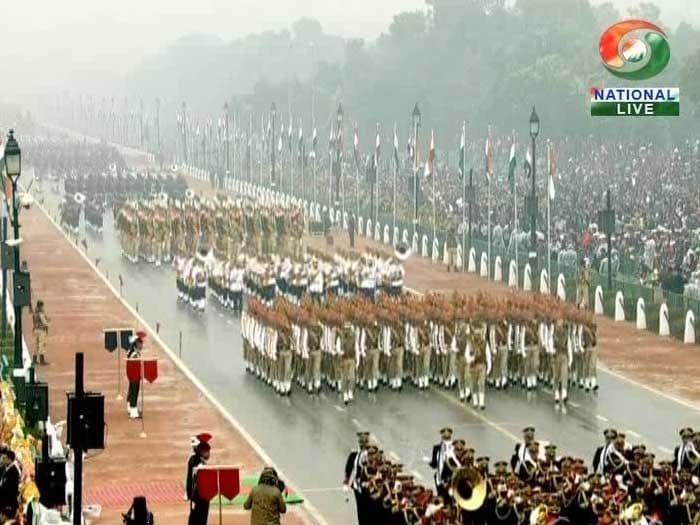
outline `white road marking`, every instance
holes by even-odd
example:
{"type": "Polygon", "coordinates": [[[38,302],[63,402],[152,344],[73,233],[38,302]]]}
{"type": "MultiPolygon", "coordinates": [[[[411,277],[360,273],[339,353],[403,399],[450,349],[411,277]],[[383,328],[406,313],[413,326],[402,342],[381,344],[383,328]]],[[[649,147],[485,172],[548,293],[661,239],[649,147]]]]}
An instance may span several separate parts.
{"type": "Polygon", "coordinates": [[[658,450],[666,454],[673,454],[673,451],[663,446],[657,446],[658,450]]]}
{"type": "MultiPolygon", "coordinates": [[[[247,431],[243,426],[213,395],[206,387],[190,370],[186,365],[169,347],[165,342],[148,323],[126,300],[120,296],[119,292],[98,270],[92,261],[77,246],[73,244],[68,236],[41,205],[37,206],[53,225],[63,236],[94,272],[106,285],[115,297],[140,324],[144,327],[151,337],[161,348],[175,365],[186,377],[207,399],[245,440],[264,463],[274,467],[282,478],[288,480],[290,485],[296,487],[301,486],[282,471],[268,455],[262,447],[247,431]]],[[[308,499],[304,498],[304,508],[319,525],[330,525],[320,512],[308,499]]]]}
{"type": "Polygon", "coordinates": [[[646,390],[661,397],[679,404],[684,407],[700,413],[700,406],[688,401],[676,397],[658,390],[650,386],[625,376],[602,365],[599,365],[598,369],[603,372],[611,375],[616,378],[638,387],[646,390]]]}
{"type": "Polygon", "coordinates": [[[418,480],[423,480],[424,478],[417,470],[413,470],[409,473],[412,475],[418,480]]]}
{"type": "Polygon", "coordinates": [[[398,463],[401,461],[399,456],[393,451],[389,451],[387,455],[391,460],[397,463],[398,463]]]}
{"type": "Polygon", "coordinates": [[[353,424],[357,429],[361,429],[363,426],[358,419],[354,418],[351,419],[351,420],[353,424]]]}
{"type": "Polygon", "coordinates": [[[609,421],[608,418],[605,417],[599,414],[596,414],[596,418],[601,421],[603,422],[607,422],[609,421]]]}
{"type": "Polygon", "coordinates": [[[516,443],[520,441],[519,437],[505,428],[500,424],[492,421],[480,413],[474,410],[468,409],[468,405],[466,405],[454,397],[434,387],[431,387],[434,392],[445,399],[449,402],[460,407],[474,417],[480,420],[485,424],[501,433],[516,443]]]}
{"type": "Polygon", "coordinates": [[[333,406],[337,411],[341,412],[345,412],[345,409],[341,407],[338,405],[334,404],[333,406]]]}
{"type": "Polygon", "coordinates": [[[629,430],[625,430],[626,435],[627,435],[631,436],[637,439],[641,439],[642,437],[640,434],[634,431],[627,429],[629,430]]]}
{"type": "Polygon", "coordinates": [[[569,405],[574,408],[581,408],[581,405],[572,401],[567,401],[568,405],[569,405]]]}

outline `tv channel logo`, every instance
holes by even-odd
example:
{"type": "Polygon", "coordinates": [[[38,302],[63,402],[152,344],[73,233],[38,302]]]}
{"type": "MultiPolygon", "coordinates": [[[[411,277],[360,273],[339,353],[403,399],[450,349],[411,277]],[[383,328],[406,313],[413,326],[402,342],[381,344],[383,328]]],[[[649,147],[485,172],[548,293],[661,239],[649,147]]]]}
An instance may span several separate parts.
{"type": "MultiPolygon", "coordinates": [[[[671,54],[670,47],[667,36],[661,28],[646,20],[630,19],[616,23],[605,30],[599,39],[599,52],[605,68],[613,75],[624,80],[637,81],[649,79],[661,73],[669,63],[671,54]]],[[[609,87],[591,89],[591,116],[679,116],[680,88],[658,88],[648,87],[636,88],[609,87]]]]}
{"type": "Polygon", "coordinates": [[[618,77],[629,80],[643,80],[651,78],[662,72],[669,63],[671,54],[666,34],[656,25],[646,21],[637,19],[618,22],[607,29],[600,38],[599,47],[600,54],[604,65],[609,72],[618,77]]]}

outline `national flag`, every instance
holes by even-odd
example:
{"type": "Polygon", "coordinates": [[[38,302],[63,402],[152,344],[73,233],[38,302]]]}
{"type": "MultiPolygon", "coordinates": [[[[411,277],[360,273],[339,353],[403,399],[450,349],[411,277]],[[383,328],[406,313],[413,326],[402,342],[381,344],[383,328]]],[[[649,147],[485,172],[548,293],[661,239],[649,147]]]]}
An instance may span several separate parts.
{"type": "Polygon", "coordinates": [[[312,158],[316,158],[317,142],[317,131],[316,127],[313,128],[312,141],[312,150],[310,153],[310,157],[312,158]]]}
{"type": "Polygon", "coordinates": [[[526,151],[526,157],[525,159],[524,166],[526,177],[530,177],[532,174],[532,160],[531,149],[529,146],[526,151]]]}
{"type": "Polygon", "coordinates": [[[357,125],[355,125],[354,132],[353,145],[353,149],[355,162],[359,169],[360,164],[359,141],[359,135],[357,125]]]}
{"type": "Polygon", "coordinates": [[[300,162],[301,166],[305,166],[306,164],[305,151],[305,147],[303,137],[303,129],[300,124],[298,135],[298,139],[299,141],[298,145],[300,162]]]}
{"type": "Polygon", "coordinates": [[[548,185],[548,192],[550,201],[555,199],[555,194],[554,177],[556,173],[556,158],[554,149],[549,141],[548,143],[548,172],[549,176],[548,185]]]}
{"type": "Polygon", "coordinates": [[[488,134],[485,146],[486,168],[486,172],[489,182],[493,176],[494,172],[494,154],[492,133],[492,129],[493,128],[489,127],[488,134]]]}
{"type": "Polygon", "coordinates": [[[459,156],[458,163],[458,167],[460,179],[462,179],[465,175],[465,152],[466,134],[466,130],[464,125],[463,127],[460,142],[459,156]]]}
{"type": "Polygon", "coordinates": [[[379,161],[380,150],[381,140],[379,129],[377,131],[375,145],[375,150],[373,158],[373,165],[376,171],[379,161]]]}
{"type": "Polygon", "coordinates": [[[434,163],[435,151],[434,134],[431,129],[431,139],[429,149],[428,156],[426,160],[424,171],[424,176],[426,177],[434,175],[434,163]]]}
{"type": "Polygon", "coordinates": [[[515,140],[513,140],[510,151],[509,160],[508,175],[508,179],[511,191],[514,189],[515,181],[516,159],[515,150],[515,140]]]}
{"type": "Polygon", "coordinates": [[[395,122],[394,129],[394,140],[393,144],[394,150],[394,158],[395,166],[398,167],[399,165],[399,154],[398,150],[399,146],[397,132],[397,127],[395,122]]]}

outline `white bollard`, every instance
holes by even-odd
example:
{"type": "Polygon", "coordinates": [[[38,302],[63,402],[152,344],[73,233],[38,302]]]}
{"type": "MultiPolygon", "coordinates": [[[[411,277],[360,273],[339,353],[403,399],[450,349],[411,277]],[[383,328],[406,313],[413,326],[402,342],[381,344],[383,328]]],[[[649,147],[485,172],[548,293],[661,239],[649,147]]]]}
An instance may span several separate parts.
{"type": "Polygon", "coordinates": [[[695,344],[696,335],[695,334],[695,318],[693,310],[688,310],[686,317],[684,336],[684,344],[695,344]]]}
{"type": "Polygon", "coordinates": [[[366,237],[370,239],[372,239],[373,235],[373,224],[371,218],[366,220],[366,237]]]}
{"type": "Polygon", "coordinates": [[[365,235],[364,226],[364,220],[362,216],[360,216],[358,220],[357,227],[357,233],[360,237],[365,235]]]}
{"type": "Polygon", "coordinates": [[[433,241],[432,251],[431,258],[433,263],[437,263],[439,259],[439,244],[437,239],[436,237],[433,241]]]}
{"type": "MultiPolygon", "coordinates": [[[[407,246],[409,243],[409,234],[407,230],[405,228],[403,231],[402,238],[402,242],[406,244],[407,246]]],[[[415,254],[415,251],[414,252],[415,254]]]]}
{"type": "Polygon", "coordinates": [[[457,267],[461,272],[463,268],[463,256],[462,247],[460,244],[457,249],[457,254],[456,263],[457,267]]]}
{"type": "Polygon", "coordinates": [[[615,321],[625,321],[624,301],[624,297],[621,291],[617,291],[615,298],[615,312],[614,317],[615,321]]]}
{"type": "Polygon", "coordinates": [[[480,265],[480,276],[483,277],[488,277],[489,272],[488,263],[488,257],[486,253],[487,252],[482,252],[481,256],[480,265]]]}
{"type": "Polygon", "coordinates": [[[545,294],[549,294],[549,286],[547,270],[546,269],[542,269],[540,276],[540,293],[545,294]]]}
{"type": "Polygon", "coordinates": [[[342,226],[343,230],[347,231],[348,229],[348,220],[349,216],[347,212],[345,212],[342,217],[342,226]]]}
{"type": "Polygon", "coordinates": [[[382,240],[382,230],[380,225],[378,221],[375,225],[375,233],[374,237],[376,242],[381,242],[382,240]]]}
{"type": "Polygon", "coordinates": [[[392,238],[392,245],[395,246],[398,244],[399,240],[399,229],[398,227],[394,227],[392,238]]]}
{"type": "Polygon", "coordinates": [[[597,286],[595,291],[594,306],[594,313],[597,315],[604,315],[603,295],[603,291],[601,285],[597,286]]]}
{"type": "Polygon", "coordinates": [[[502,261],[500,256],[496,256],[494,264],[494,281],[500,282],[503,280],[502,273],[502,261]]]}
{"type": "Polygon", "coordinates": [[[471,273],[475,273],[476,271],[475,253],[475,249],[471,248],[469,253],[468,268],[468,272],[471,273]]]}
{"type": "Polygon", "coordinates": [[[317,204],[315,210],[315,219],[317,222],[321,222],[321,217],[320,206],[321,205],[317,204]]]}
{"type": "MultiPolygon", "coordinates": [[[[447,265],[449,261],[449,257],[446,240],[443,245],[443,264],[447,265]]],[[[456,264],[457,268],[461,269],[461,264],[458,264],[455,260],[455,266],[456,264]]]]}
{"type": "Polygon", "coordinates": [[[532,271],[531,267],[529,263],[527,263],[524,268],[523,286],[523,290],[528,291],[532,291],[532,271]]]}
{"type": "Polygon", "coordinates": [[[385,224],[384,229],[383,240],[384,244],[390,244],[391,238],[390,240],[389,230],[389,226],[385,224]]]}
{"type": "Polygon", "coordinates": [[[428,240],[427,235],[423,235],[421,245],[421,256],[424,257],[428,257],[428,240]]]}
{"type": "Polygon", "coordinates": [[[564,275],[560,273],[558,277],[557,284],[557,295],[562,301],[566,301],[566,296],[565,279],[564,275]]]}
{"type": "Polygon", "coordinates": [[[645,303],[644,298],[640,297],[637,302],[637,306],[636,325],[637,329],[642,330],[646,330],[647,326],[645,307],[645,303]]]}
{"type": "Polygon", "coordinates": [[[510,260],[509,268],[508,287],[518,288],[518,277],[517,273],[518,271],[517,266],[514,260],[510,260]]]}
{"type": "Polygon", "coordinates": [[[664,301],[660,307],[659,316],[659,336],[669,336],[670,334],[669,314],[667,305],[664,301]]]}
{"type": "Polygon", "coordinates": [[[419,249],[419,237],[417,232],[414,232],[411,245],[412,252],[417,254],[419,249]]]}

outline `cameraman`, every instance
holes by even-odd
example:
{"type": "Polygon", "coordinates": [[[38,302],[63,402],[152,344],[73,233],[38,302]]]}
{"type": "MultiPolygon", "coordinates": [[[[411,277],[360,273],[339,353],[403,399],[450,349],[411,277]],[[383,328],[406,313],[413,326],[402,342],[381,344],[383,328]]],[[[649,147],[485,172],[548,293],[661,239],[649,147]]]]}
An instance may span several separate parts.
{"type": "Polygon", "coordinates": [[[257,486],[253,488],[244,504],[244,509],[251,510],[251,525],[280,525],[280,515],[286,513],[286,506],[282,492],[284,485],[279,479],[276,472],[273,468],[265,467],[262,472],[257,486]]]}

